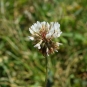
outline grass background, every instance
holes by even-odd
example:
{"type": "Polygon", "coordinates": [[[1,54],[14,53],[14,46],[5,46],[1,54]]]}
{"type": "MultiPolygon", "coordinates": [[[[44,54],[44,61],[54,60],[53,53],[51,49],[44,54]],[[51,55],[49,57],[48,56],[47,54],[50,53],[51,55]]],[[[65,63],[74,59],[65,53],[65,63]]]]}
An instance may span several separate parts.
{"type": "Polygon", "coordinates": [[[49,58],[49,87],[87,87],[87,0],[0,0],[0,87],[44,87],[45,73],[45,68],[46,64],[45,63],[45,59],[33,46],[32,42],[27,39],[29,38],[27,38],[30,34],[28,29],[31,25],[37,21],[45,21],[49,22],[53,21],[57,21],[61,24],[62,36],[57,40],[63,44],[60,48],[58,53],[56,53],[52,54],[49,58]]]}

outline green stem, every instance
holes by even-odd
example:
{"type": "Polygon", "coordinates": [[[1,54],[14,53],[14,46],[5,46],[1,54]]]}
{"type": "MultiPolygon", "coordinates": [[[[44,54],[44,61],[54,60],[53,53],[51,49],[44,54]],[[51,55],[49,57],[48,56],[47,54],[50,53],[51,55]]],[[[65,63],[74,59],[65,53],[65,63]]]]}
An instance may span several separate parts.
{"type": "Polygon", "coordinates": [[[46,55],[45,59],[46,57],[46,72],[45,83],[45,87],[47,87],[47,83],[48,75],[48,59],[46,55]]]}

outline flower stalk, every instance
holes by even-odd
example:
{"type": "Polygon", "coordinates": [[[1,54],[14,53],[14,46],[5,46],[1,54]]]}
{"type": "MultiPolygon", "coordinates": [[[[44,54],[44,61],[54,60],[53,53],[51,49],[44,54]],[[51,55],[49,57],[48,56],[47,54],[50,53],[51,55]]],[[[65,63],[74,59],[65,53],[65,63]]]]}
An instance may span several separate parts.
{"type": "Polygon", "coordinates": [[[47,83],[48,77],[48,57],[47,56],[45,57],[46,61],[46,72],[45,83],[45,87],[47,87],[47,83]]]}

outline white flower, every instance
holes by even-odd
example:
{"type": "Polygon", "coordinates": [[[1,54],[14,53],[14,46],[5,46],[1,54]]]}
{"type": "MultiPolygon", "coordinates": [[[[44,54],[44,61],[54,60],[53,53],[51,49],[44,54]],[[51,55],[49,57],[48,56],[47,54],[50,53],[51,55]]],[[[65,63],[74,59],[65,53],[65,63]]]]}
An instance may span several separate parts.
{"type": "Polygon", "coordinates": [[[45,56],[47,54],[48,56],[51,52],[52,54],[55,50],[56,52],[59,47],[60,43],[56,42],[58,43],[55,43],[51,40],[59,37],[60,37],[61,33],[62,33],[60,29],[60,24],[57,22],[53,22],[49,23],[44,21],[45,22],[40,22],[38,21],[32,25],[29,29],[29,30],[31,34],[31,36],[29,36],[29,39],[35,41],[36,45],[33,47],[37,47],[45,56]]]}

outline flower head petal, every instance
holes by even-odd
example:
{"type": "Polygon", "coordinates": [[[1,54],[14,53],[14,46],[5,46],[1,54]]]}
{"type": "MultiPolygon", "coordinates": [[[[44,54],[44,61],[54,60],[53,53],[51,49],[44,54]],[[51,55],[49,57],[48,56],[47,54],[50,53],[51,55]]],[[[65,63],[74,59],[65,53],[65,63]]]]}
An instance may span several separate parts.
{"type": "Polygon", "coordinates": [[[37,44],[33,47],[38,47],[36,48],[41,49],[41,47],[39,43],[37,44]]]}
{"type": "Polygon", "coordinates": [[[30,36],[27,37],[31,40],[34,40],[34,37],[30,36]]]}
{"type": "Polygon", "coordinates": [[[36,48],[41,49],[41,46],[40,46],[42,42],[42,40],[33,47],[38,47],[36,48]]]}
{"type": "Polygon", "coordinates": [[[30,33],[33,35],[34,33],[34,31],[29,28],[30,33]]]}

